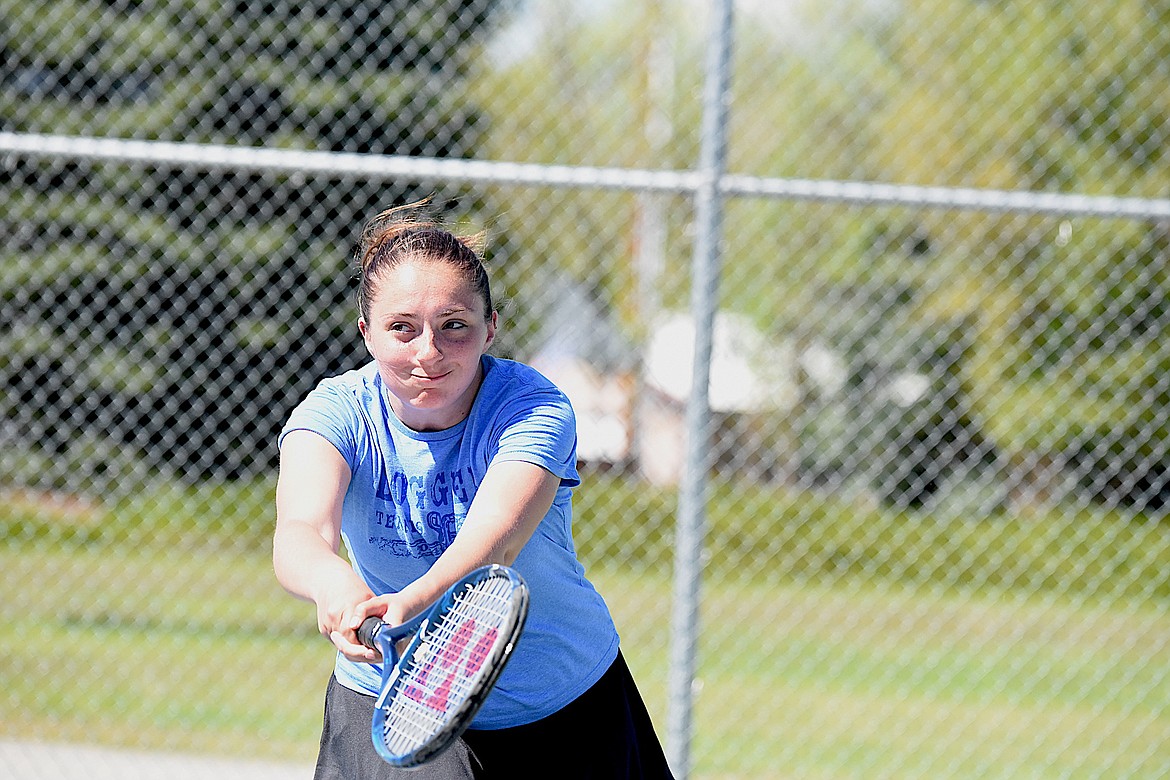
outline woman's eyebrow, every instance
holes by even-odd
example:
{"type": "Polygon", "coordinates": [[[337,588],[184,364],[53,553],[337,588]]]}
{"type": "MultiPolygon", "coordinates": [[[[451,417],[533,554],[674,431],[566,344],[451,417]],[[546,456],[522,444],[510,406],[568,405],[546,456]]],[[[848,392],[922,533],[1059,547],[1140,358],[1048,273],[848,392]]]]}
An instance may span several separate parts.
{"type": "MultiPolygon", "coordinates": [[[[412,311],[391,311],[384,314],[384,318],[391,319],[399,318],[406,319],[412,319],[422,316],[412,311]]],[[[456,305],[438,311],[438,316],[448,316],[456,314],[463,314],[472,310],[469,307],[456,305]]]]}

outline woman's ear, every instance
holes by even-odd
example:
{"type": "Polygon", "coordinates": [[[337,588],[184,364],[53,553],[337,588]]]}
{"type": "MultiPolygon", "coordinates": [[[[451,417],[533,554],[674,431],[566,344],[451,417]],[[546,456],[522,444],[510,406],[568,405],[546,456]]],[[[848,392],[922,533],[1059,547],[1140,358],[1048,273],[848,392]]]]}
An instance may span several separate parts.
{"type": "Polygon", "coordinates": [[[487,324],[488,333],[486,342],[484,347],[485,351],[493,343],[498,327],[498,311],[493,310],[487,324]]]}
{"type": "Polygon", "coordinates": [[[373,350],[370,338],[368,325],[363,317],[359,317],[358,323],[358,327],[368,352],[369,352],[373,358],[373,350]]]}

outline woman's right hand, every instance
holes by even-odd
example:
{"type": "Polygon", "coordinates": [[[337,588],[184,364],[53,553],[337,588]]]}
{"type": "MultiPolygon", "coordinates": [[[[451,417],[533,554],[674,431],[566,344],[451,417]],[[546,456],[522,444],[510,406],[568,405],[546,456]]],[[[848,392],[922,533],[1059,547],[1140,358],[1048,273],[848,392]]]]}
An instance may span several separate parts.
{"type": "Polygon", "coordinates": [[[355,574],[341,581],[329,583],[320,593],[316,600],[319,631],[348,659],[355,662],[373,663],[381,660],[381,654],[363,645],[357,640],[355,621],[360,625],[360,620],[356,620],[357,608],[375,596],[372,592],[355,574]]]}

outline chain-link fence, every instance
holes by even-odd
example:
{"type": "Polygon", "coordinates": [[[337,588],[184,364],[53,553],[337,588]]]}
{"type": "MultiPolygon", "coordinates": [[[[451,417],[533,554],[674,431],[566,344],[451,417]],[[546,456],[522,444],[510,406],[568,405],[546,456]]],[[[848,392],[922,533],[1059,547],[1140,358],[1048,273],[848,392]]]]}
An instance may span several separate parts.
{"type": "Polygon", "coordinates": [[[0,2],[0,372],[4,384],[0,436],[0,737],[312,762],[331,655],[307,607],[278,590],[269,563],[276,433],[289,410],[319,378],[363,361],[348,260],[359,225],[378,208],[432,194],[449,220],[484,229],[504,326],[494,351],[534,363],[575,401],[583,482],[575,501],[578,548],[616,615],[625,651],[680,775],[700,777],[1162,777],[1170,773],[1170,2],[1166,0],[844,0],[717,3],[464,0],[0,2]]]}

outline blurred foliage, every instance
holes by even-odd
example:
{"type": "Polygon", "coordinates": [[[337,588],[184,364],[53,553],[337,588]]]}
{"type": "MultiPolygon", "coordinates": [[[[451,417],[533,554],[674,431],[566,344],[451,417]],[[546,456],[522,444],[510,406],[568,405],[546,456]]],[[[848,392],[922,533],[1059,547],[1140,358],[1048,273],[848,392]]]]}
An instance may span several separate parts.
{"type": "MultiPolygon", "coordinates": [[[[55,454],[78,451],[78,440],[96,440],[89,456],[39,472],[39,484],[101,495],[113,460],[138,459],[152,466],[134,473],[204,478],[247,477],[274,468],[276,433],[290,408],[322,376],[352,366],[364,356],[354,323],[349,254],[362,222],[378,209],[432,192],[415,182],[364,184],[342,179],[175,167],[130,170],[86,162],[10,159],[0,182],[0,231],[11,238],[0,252],[0,317],[14,326],[0,337],[1,412],[32,462],[53,463],[55,454]]],[[[471,156],[482,140],[482,116],[461,85],[493,14],[494,0],[298,3],[240,0],[230,3],[0,3],[0,130],[448,157],[471,156]]],[[[464,215],[476,206],[451,186],[435,199],[441,209],[464,215]]]]}
{"type": "MultiPolygon", "coordinates": [[[[556,3],[525,6],[539,31],[509,50],[494,40],[512,10],[490,0],[332,4],[242,1],[145,4],[0,3],[0,126],[7,130],[670,170],[690,169],[698,156],[706,25],[698,14],[675,14],[662,2],[567,11],[556,3]],[[498,96],[524,96],[521,111],[498,96]]],[[[721,306],[750,315],[768,335],[801,344],[825,344],[847,359],[852,391],[833,399],[809,389],[794,418],[824,427],[825,419],[852,415],[853,453],[813,453],[814,471],[849,469],[876,452],[915,469],[965,440],[997,469],[1048,460],[1076,475],[1082,493],[1104,502],[1161,510],[1170,496],[1170,405],[1165,387],[1170,240],[1166,225],[1128,220],[732,199],[726,206],[721,306]],[[906,411],[881,403],[883,377],[926,375],[936,398],[906,411]]],[[[431,191],[419,185],[191,169],[119,170],[111,165],[6,160],[4,229],[13,239],[0,251],[3,316],[17,325],[3,337],[4,410],[35,448],[76,449],[52,422],[66,409],[83,408],[83,428],[119,419],[128,434],[105,449],[134,448],[148,463],[194,475],[245,476],[272,468],[272,435],[290,406],[318,378],[363,358],[352,324],[348,254],[357,228],[370,209],[431,191]],[[142,339],[116,348],[110,336],[129,331],[142,339]],[[232,421],[245,421],[245,433],[223,436],[232,421]],[[98,353],[92,360],[77,357],[78,343],[98,353]]],[[[960,0],[860,3],[793,3],[786,24],[766,24],[768,9],[741,9],[736,30],[728,168],[751,175],[1165,197],[1170,109],[1165,0],[993,3],[960,0]]],[[[493,188],[485,194],[445,185],[436,199],[453,218],[488,227],[492,262],[508,327],[499,352],[527,358],[537,349],[550,305],[542,279],[552,272],[587,290],[631,339],[653,332],[661,312],[687,305],[692,212],[686,196],[583,191],[553,200],[546,187],[493,188]]],[[[917,474],[908,488],[895,464],[871,476],[912,505],[929,499],[934,477],[917,474]]],[[[834,447],[782,420],[806,451],[834,447]]]]}
{"type": "MultiPolygon", "coordinates": [[[[962,405],[965,431],[937,431],[929,416],[913,419],[927,437],[991,439],[1006,464],[1042,458],[1068,463],[1090,498],[1160,510],[1170,496],[1170,408],[1158,388],[1163,374],[1170,256],[1165,225],[1136,221],[926,209],[864,208],[739,199],[727,202],[720,305],[749,314],[776,338],[826,343],[849,357],[854,372],[914,372],[940,333],[962,333],[963,345],[944,349],[962,357],[949,369],[964,395],[935,405],[962,405]],[[1136,457],[1108,443],[1135,435],[1143,442],[1136,457]],[[890,354],[886,366],[867,366],[871,356],[890,354]],[[906,344],[916,330],[926,342],[906,344]]],[[[903,3],[798,3],[771,25],[765,9],[737,9],[729,169],[754,175],[1163,198],[1170,189],[1162,154],[1170,143],[1170,38],[1158,20],[1167,10],[1159,1],[990,3],[969,0],[919,0],[903,3]]],[[[543,35],[532,48],[474,81],[483,96],[509,90],[535,96],[533,112],[494,114],[485,146],[496,159],[674,169],[692,167],[697,158],[704,33],[701,16],[666,16],[664,4],[651,2],[627,12],[539,17],[543,35]]],[[[603,207],[604,195],[582,196],[579,233],[547,228],[564,215],[550,212],[541,191],[518,192],[508,233],[518,252],[546,260],[599,291],[630,334],[653,330],[657,311],[646,303],[638,252],[645,237],[645,201],[603,207]]],[[[689,252],[690,212],[670,207],[660,219],[663,239],[653,248],[679,268],[689,252]]],[[[665,309],[685,308],[688,292],[684,273],[650,276],[665,309]]],[[[893,440],[893,458],[907,450],[893,440]]]]}

